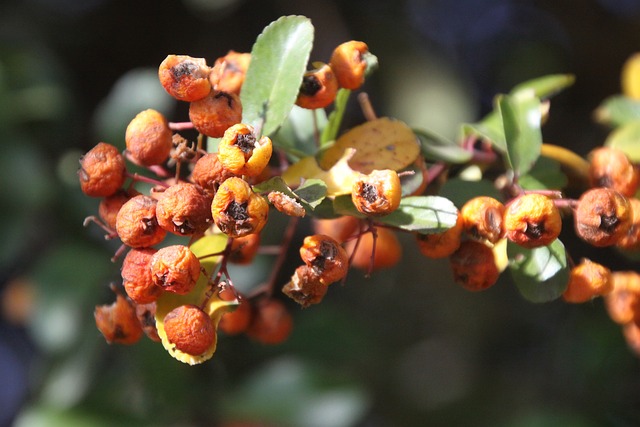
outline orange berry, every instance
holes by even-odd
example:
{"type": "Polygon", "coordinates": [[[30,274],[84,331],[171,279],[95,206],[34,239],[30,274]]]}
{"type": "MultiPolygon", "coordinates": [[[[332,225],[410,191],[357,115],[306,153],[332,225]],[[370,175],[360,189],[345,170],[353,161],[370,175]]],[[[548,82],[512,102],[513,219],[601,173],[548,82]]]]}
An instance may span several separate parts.
{"type": "Polygon", "coordinates": [[[161,340],[158,334],[155,317],[156,309],[156,305],[155,301],[150,303],[142,304],[136,304],[135,311],[136,309],[136,315],[144,332],[151,341],[160,342],[161,340]]]}
{"type": "Polygon", "coordinates": [[[233,238],[245,236],[249,234],[259,233],[267,222],[269,206],[267,201],[261,196],[253,192],[251,186],[245,181],[240,178],[233,177],[224,181],[214,197],[211,208],[213,219],[217,227],[224,233],[233,238]]]}
{"type": "Polygon", "coordinates": [[[534,248],[548,245],[554,241],[560,234],[562,227],[562,222],[559,210],[551,199],[545,195],[534,193],[527,193],[519,196],[509,202],[505,208],[503,219],[503,225],[506,237],[511,241],[521,246],[528,248],[534,248]]]}
{"type": "Polygon", "coordinates": [[[312,235],[306,237],[300,250],[300,255],[304,263],[313,269],[314,273],[318,276],[320,281],[327,285],[342,279],[346,276],[348,270],[349,264],[348,256],[344,248],[333,239],[327,236],[321,235],[312,235]]]}
{"type": "Polygon", "coordinates": [[[116,231],[122,242],[126,245],[134,248],[149,247],[157,244],[164,240],[167,232],[159,226],[156,217],[156,200],[146,195],[139,195],[132,198],[123,205],[119,211],[116,218],[116,231]]]}
{"type": "Polygon", "coordinates": [[[571,269],[567,288],[563,294],[563,298],[566,302],[575,303],[581,303],[589,301],[598,296],[602,296],[611,292],[613,288],[613,283],[611,280],[611,273],[609,269],[602,265],[591,261],[587,259],[583,259],[581,263],[571,269]]]}
{"type": "Polygon", "coordinates": [[[255,307],[252,320],[246,332],[249,337],[263,344],[279,344],[283,342],[290,336],[293,326],[293,319],[291,315],[287,310],[285,305],[279,300],[271,298],[259,302],[255,307]]]}
{"type": "Polygon", "coordinates": [[[334,49],[329,63],[334,72],[340,87],[353,90],[359,88],[364,82],[367,63],[364,57],[368,52],[368,47],[364,42],[352,40],[341,44],[334,49]]]}
{"type": "Polygon", "coordinates": [[[169,157],[173,144],[173,135],[166,119],[160,112],[152,109],[147,109],[137,114],[128,125],[126,130],[125,137],[127,151],[134,162],[142,166],[150,166],[164,163],[169,157]]]}
{"type": "Polygon", "coordinates": [[[307,265],[302,265],[297,268],[288,283],[284,285],[282,289],[283,293],[305,308],[313,304],[317,304],[321,302],[328,290],[328,285],[322,282],[320,277],[315,270],[307,265]]]}
{"type": "Polygon", "coordinates": [[[640,172],[623,151],[609,147],[599,147],[590,153],[590,161],[589,176],[592,187],[604,187],[614,189],[624,196],[630,197],[634,195],[637,190],[640,183],[640,172]]]}
{"type": "Polygon", "coordinates": [[[330,105],[335,99],[339,88],[337,80],[330,66],[326,64],[322,64],[316,69],[306,72],[303,77],[298,96],[295,104],[306,109],[313,109],[324,108],[330,105]]]}
{"type": "Polygon", "coordinates": [[[121,273],[124,288],[128,296],[137,304],[145,304],[153,302],[162,294],[163,290],[154,283],[150,268],[150,262],[152,257],[157,251],[152,248],[143,248],[141,249],[131,249],[124,258],[121,273]]]}
{"type": "Polygon", "coordinates": [[[228,128],[218,146],[218,159],[225,169],[237,175],[241,175],[253,177],[257,176],[265,169],[272,155],[272,143],[269,137],[264,136],[258,140],[254,134],[254,130],[252,126],[239,123],[228,128]]]}
{"type": "Polygon", "coordinates": [[[208,153],[197,160],[191,173],[191,181],[205,190],[209,195],[214,195],[221,183],[235,174],[225,169],[221,162],[219,161],[217,153],[208,153]]]}
{"type": "Polygon", "coordinates": [[[121,294],[117,293],[115,302],[110,305],[95,306],[94,315],[97,328],[103,335],[108,343],[129,344],[136,343],[143,336],[143,331],[137,317],[134,305],[121,294]]]}
{"type": "Polygon", "coordinates": [[[460,213],[464,221],[464,231],[471,237],[478,240],[483,240],[495,244],[502,238],[504,233],[503,218],[505,207],[501,202],[491,197],[485,196],[479,196],[471,199],[462,206],[460,213]]]}
{"type": "Polygon", "coordinates": [[[471,291],[479,291],[487,289],[495,284],[499,276],[499,271],[496,265],[493,252],[489,247],[482,243],[470,240],[462,242],[458,250],[451,255],[449,259],[454,278],[454,280],[464,288],[471,291]]]}
{"type": "Polygon", "coordinates": [[[250,63],[251,57],[251,53],[241,53],[230,50],[226,55],[217,59],[216,60],[209,76],[209,79],[214,89],[239,95],[250,63]]]}
{"type": "Polygon", "coordinates": [[[616,242],[616,246],[622,249],[635,251],[640,250],[640,199],[634,197],[628,199],[631,210],[631,224],[626,234],[622,236],[622,238],[616,242]]]}
{"type": "Polygon", "coordinates": [[[455,225],[444,232],[427,234],[417,234],[416,239],[420,252],[426,257],[435,259],[448,257],[452,254],[459,248],[464,225],[464,221],[459,212],[457,218],[455,225]]]}
{"type": "Polygon", "coordinates": [[[108,143],[100,142],[88,152],[80,159],[80,168],[78,173],[81,189],[87,196],[94,197],[107,197],[112,195],[118,191],[123,184],[126,178],[126,167],[124,159],[116,147],[108,143]]]}
{"type": "Polygon", "coordinates": [[[171,186],[165,190],[157,204],[156,213],[158,224],[164,229],[174,234],[185,236],[201,234],[212,225],[211,204],[212,199],[202,190],[193,184],[189,183],[178,183],[171,186]]]}
{"type": "Polygon", "coordinates": [[[115,230],[116,228],[116,221],[118,212],[124,204],[134,196],[140,194],[136,191],[126,191],[122,189],[112,195],[104,198],[101,200],[98,208],[99,216],[110,229],[115,230]]]}
{"type": "Polygon", "coordinates": [[[361,174],[353,183],[351,194],[353,203],[358,211],[366,215],[386,215],[396,210],[400,204],[402,193],[401,183],[396,171],[389,169],[384,170],[375,170],[367,175],[361,174]]]}
{"type": "Polygon", "coordinates": [[[613,285],[613,289],[604,298],[607,311],[611,319],[616,323],[624,325],[637,319],[640,308],[640,274],[633,271],[624,271],[620,272],[612,272],[610,277],[613,285]]]}
{"type": "Polygon", "coordinates": [[[164,318],[164,327],[168,341],[175,346],[175,348],[185,353],[195,356],[205,353],[217,341],[217,333],[212,321],[208,314],[198,307],[194,305],[187,304],[178,307],[169,312],[164,318]]]}
{"type": "Polygon", "coordinates": [[[189,293],[195,286],[200,274],[200,261],[189,248],[183,245],[172,245],[160,249],[153,255],[150,261],[150,269],[153,280],[156,285],[167,291],[183,295],[189,293]]]}
{"type": "Polygon", "coordinates": [[[198,132],[207,136],[215,138],[222,137],[228,128],[240,122],[242,117],[242,108],[239,96],[235,94],[221,91],[213,91],[209,92],[209,95],[201,99],[190,103],[189,112],[189,116],[191,121],[198,132]]]}
{"type": "Polygon", "coordinates": [[[599,247],[611,246],[615,244],[626,235],[631,225],[631,210],[628,200],[615,190],[604,188],[596,188],[587,191],[580,197],[574,215],[575,230],[577,235],[591,245],[599,247]]]}
{"type": "Polygon", "coordinates": [[[210,71],[204,58],[195,58],[185,55],[168,55],[159,66],[158,74],[160,82],[163,87],[170,95],[179,100],[189,102],[198,100],[207,96],[211,90],[211,85],[208,78],[210,71]]]}
{"type": "Polygon", "coordinates": [[[312,223],[314,232],[316,234],[328,235],[339,243],[343,243],[358,232],[360,221],[356,218],[352,216],[343,216],[333,219],[318,219],[314,218],[312,223]]]}
{"type": "Polygon", "coordinates": [[[260,246],[260,233],[253,233],[245,236],[234,238],[232,242],[228,260],[232,263],[243,265],[250,264],[257,253],[260,246]]]}
{"type": "Polygon", "coordinates": [[[374,243],[373,234],[369,232],[362,234],[356,248],[356,239],[352,239],[345,244],[345,248],[351,256],[351,266],[367,271],[383,269],[392,267],[398,264],[402,256],[402,247],[395,232],[389,229],[382,227],[376,228],[375,253],[374,252],[374,243]],[[354,249],[357,252],[353,253],[354,249]]]}
{"type": "Polygon", "coordinates": [[[246,331],[251,322],[253,313],[251,305],[245,298],[239,297],[239,304],[235,307],[234,311],[228,312],[222,315],[218,325],[219,330],[228,335],[237,335],[246,331]]]}

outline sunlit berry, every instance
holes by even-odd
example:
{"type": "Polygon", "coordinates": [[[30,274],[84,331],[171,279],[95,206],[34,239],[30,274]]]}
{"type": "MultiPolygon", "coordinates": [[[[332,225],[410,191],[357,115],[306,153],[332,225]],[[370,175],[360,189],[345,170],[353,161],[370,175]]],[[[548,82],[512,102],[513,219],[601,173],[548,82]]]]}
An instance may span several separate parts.
{"type": "Polygon", "coordinates": [[[604,187],[613,189],[625,196],[633,196],[637,190],[640,183],[640,171],[629,159],[623,151],[609,147],[600,147],[589,153],[590,161],[589,176],[592,187],[604,187]]]}
{"type": "Polygon", "coordinates": [[[459,248],[464,225],[464,221],[459,212],[454,226],[442,232],[426,234],[416,234],[416,239],[419,251],[426,257],[435,259],[448,257],[452,254],[459,248]]]}
{"type": "Polygon", "coordinates": [[[344,248],[333,239],[327,236],[321,235],[306,236],[300,249],[300,255],[304,263],[313,269],[319,278],[321,282],[327,285],[340,280],[346,276],[349,265],[349,261],[348,256],[344,248]]]}
{"type": "Polygon", "coordinates": [[[131,160],[140,165],[145,166],[150,166],[164,163],[169,157],[173,144],[173,135],[166,119],[160,112],[152,109],[148,109],[139,113],[131,120],[126,129],[125,138],[126,148],[131,160]]]}
{"type": "Polygon", "coordinates": [[[471,237],[478,240],[483,240],[495,244],[503,237],[504,233],[503,216],[505,208],[501,202],[491,197],[485,196],[477,196],[467,201],[460,210],[460,214],[464,222],[464,231],[471,237]]]}
{"type": "Polygon", "coordinates": [[[139,195],[132,198],[124,204],[118,212],[116,219],[116,230],[119,237],[124,244],[134,248],[149,247],[157,244],[164,240],[167,232],[159,226],[156,217],[156,200],[146,195],[139,195]]]}
{"type": "Polygon", "coordinates": [[[396,210],[400,204],[402,194],[402,190],[400,180],[396,171],[389,169],[383,170],[375,170],[367,175],[362,174],[353,182],[351,194],[352,201],[358,211],[366,215],[386,215],[396,210]]]}
{"type": "Polygon", "coordinates": [[[219,160],[217,153],[207,153],[196,161],[190,177],[191,181],[202,188],[209,194],[213,196],[222,182],[235,175],[226,169],[219,160]]]}
{"type": "Polygon", "coordinates": [[[233,93],[212,90],[210,94],[204,98],[190,103],[189,112],[190,119],[196,130],[202,134],[210,137],[217,138],[222,137],[228,128],[240,122],[242,117],[242,106],[239,96],[233,93]]]}
{"type": "Polygon", "coordinates": [[[268,164],[272,154],[272,143],[269,137],[264,136],[259,139],[255,138],[253,126],[239,123],[228,128],[218,146],[218,159],[224,168],[237,175],[241,175],[254,177],[260,174],[268,164]]]}
{"type": "Polygon", "coordinates": [[[330,66],[326,64],[322,64],[316,69],[309,71],[304,74],[295,105],[308,109],[313,109],[324,108],[333,103],[336,97],[338,89],[338,82],[330,66]]]}
{"type": "Polygon", "coordinates": [[[137,317],[134,305],[125,297],[119,293],[116,293],[116,301],[109,305],[104,305],[96,306],[94,312],[94,316],[97,328],[102,334],[108,343],[129,344],[137,343],[143,335],[143,331],[137,317]]]}
{"type": "Polygon", "coordinates": [[[626,235],[631,225],[631,209],[628,200],[615,190],[604,188],[597,188],[586,191],[580,198],[574,213],[574,222],[576,233],[581,239],[594,246],[601,247],[610,246],[615,244],[626,235]]]}
{"type": "Polygon", "coordinates": [[[364,82],[367,63],[364,56],[369,52],[367,44],[363,42],[353,40],[341,44],[334,49],[329,63],[335,74],[340,87],[353,90],[359,88],[364,82]]]}
{"type": "Polygon", "coordinates": [[[511,241],[521,246],[528,248],[533,248],[547,245],[553,242],[560,234],[562,227],[562,222],[559,210],[554,203],[552,199],[544,195],[536,193],[528,193],[519,196],[509,202],[505,208],[503,219],[503,225],[505,232],[505,236],[511,241]]]}
{"type": "Polygon", "coordinates": [[[605,295],[609,293],[613,290],[613,283],[611,279],[611,273],[608,268],[600,264],[593,262],[588,259],[583,259],[581,263],[571,269],[567,287],[563,294],[563,299],[568,302],[573,303],[581,303],[589,301],[596,297],[605,295]]]}
{"type": "Polygon", "coordinates": [[[80,159],[80,167],[78,174],[81,190],[87,195],[91,197],[107,197],[112,195],[118,191],[123,184],[126,178],[126,165],[123,157],[116,147],[108,143],[100,142],[95,146],[80,159]]]}
{"type": "Polygon", "coordinates": [[[208,314],[195,305],[185,304],[178,307],[167,313],[163,320],[165,333],[169,342],[178,350],[188,354],[196,356],[205,353],[217,341],[217,333],[212,321],[208,314]]]}
{"type": "Polygon", "coordinates": [[[320,303],[326,294],[328,289],[328,285],[320,280],[320,277],[314,269],[307,265],[302,265],[297,268],[288,283],[284,285],[282,289],[283,293],[305,308],[311,305],[320,303]]]}
{"type": "Polygon", "coordinates": [[[251,53],[242,53],[230,50],[226,55],[217,59],[214,64],[209,75],[209,79],[214,89],[239,95],[251,60],[251,53]]]}
{"type": "Polygon", "coordinates": [[[193,253],[189,248],[183,245],[171,245],[160,249],[153,255],[150,261],[150,268],[153,281],[158,286],[167,291],[182,295],[187,294],[194,288],[201,272],[199,259],[193,253]]]}
{"type": "Polygon", "coordinates": [[[181,182],[173,185],[165,190],[157,204],[156,211],[157,220],[159,225],[166,230],[174,234],[186,236],[202,233],[213,224],[211,212],[211,197],[198,187],[193,184],[181,182]]]}
{"type": "Polygon", "coordinates": [[[479,291],[487,289],[495,284],[499,276],[499,271],[496,265],[493,251],[489,247],[482,243],[470,240],[462,242],[458,250],[451,255],[449,259],[451,268],[455,282],[464,288],[471,291],[479,291]]]}
{"type": "Polygon", "coordinates": [[[627,250],[635,251],[640,250],[640,199],[634,197],[628,199],[631,210],[631,224],[628,231],[616,243],[616,247],[627,250]]]}
{"type": "Polygon", "coordinates": [[[207,96],[211,90],[211,85],[208,78],[210,70],[204,58],[195,58],[185,55],[168,55],[159,66],[158,75],[160,82],[163,87],[170,95],[179,100],[189,102],[198,100],[207,96]]]}
{"type": "Polygon", "coordinates": [[[121,270],[121,276],[123,280],[123,286],[128,296],[137,304],[145,304],[153,302],[162,294],[163,290],[155,284],[151,273],[150,264],[151,258],[157,251],[152,248],[142,248],[140,249],[131,249],[124,258],[121,270]]]}
{"type": "Polygon", "coordinates": [[[398,264],[402,256],[402,247],[396,233],[392,230],[382,227],[376,228],[375,248],[373,233],[369,232],[365,233],[360,236],[359,242],[355,239],[350,240],[345,244],[345,248],[350,256],[352,266],[368,272],[383,269],[390,268],[398,264]]]}
{"type": "Polygon", "coordinates": [[[245,181],[240,178],[232,177],[223,182],[214,197],[211,208],[214,222],[219,229],[230,237],[240,237],[255,233],[259,233],[266,223],[269,209],[269,204],[263,197],[253,192],[251,186],[245,181]]]}
{"type": "Polygon", "coordinates": [[[263,344],[279,344],[285,341],[291,334],[293,327],[293,318],[282,301],[273,298],[269,298],[258,302],[255,307],[252,320],[246,332],[249,337],[263,344]]]}

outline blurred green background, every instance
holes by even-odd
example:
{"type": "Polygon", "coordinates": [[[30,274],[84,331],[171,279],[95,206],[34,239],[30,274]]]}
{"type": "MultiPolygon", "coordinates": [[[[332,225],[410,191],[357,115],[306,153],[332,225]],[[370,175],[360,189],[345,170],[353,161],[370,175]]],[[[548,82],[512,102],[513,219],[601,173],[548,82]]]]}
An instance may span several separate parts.
{"type": "MultiPolygon", "coordinates": [[[[574,72],[577,84],[553,100],[550,119],[543,131],[546,141],[570,147],[583,155],[602,142],[608,131],[592,121],[592,111],[607,96],[619,92],[619,72],[624,59],[640,48],[640,3],[636,0],[316,0],[187,0],[162,2],[147,0],[5,0],[0,6],[0,220],[4,227],[0,247],[0,425],[33,426],[431,426],[640,426],[640,364],[626,347],[620,328],[608,319],[600,300],[574,307],[560,302],[538,305],[526,302],[506,277],[486,293],[471,294],[452,284],[446,262],[422,259],[408,238],[401,267],[364,279],[361,272],[353,272],[346,287],[333,286],[321,305],[302,310],[287,300],[295,318],[294,332],[287,344],[265,347],[241,337],[221,337],[216,357],[202,366],[188,367],[170,358],[160,345],[145,340],[132,347],[108,346],[93,324],[93,306],[112,302],[108,284],[119,279],[118,265],[108,261],[118,244],[105,241],[97,227],[82,228],[83,218],[96,213],[98,201],[82,196],[76,178],[78,156],[102,140],[124,148],[124,130],[129,120],[142,109],[157,108],[176,122],[187,119],[185,106],[173,102],[157,83],[156,68],[169,52],[207,58],[210,63],[230,49],[247,52],[265,25],[283,14],[301,14],[310,17],[316,29],[312,60],[327,60],[335,45],[352,38],[366,41],[381,65],[365,86],[377,112],[455,138],[459,123],[475,121],[490,109],[493,96],[524,80],[549,73],[574,72]]],[[[568,230],[562,238],[575,258],[587,255],[616,269],[637,269],[637,265],[605,250],[587,252],[568,230]]],[[[254,268],[234,269],[234,282],[250,288],[266,276],[271,258],[265,257],[254,268]]],[[[354,104],[345,122],[352,125],[364,119],[354,104]]],[[[278,241],[274,227],[267,240],[278,241]]]]}

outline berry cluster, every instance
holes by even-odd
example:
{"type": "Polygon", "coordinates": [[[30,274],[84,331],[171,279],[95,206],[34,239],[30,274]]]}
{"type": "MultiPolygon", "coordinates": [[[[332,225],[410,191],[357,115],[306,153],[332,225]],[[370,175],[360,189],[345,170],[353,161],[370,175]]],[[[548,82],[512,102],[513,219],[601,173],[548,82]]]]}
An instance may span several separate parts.
{"type": "MultiPolygon", "coordinates": [[[[88,218],[105,229],[107,238],[117,238],[123,243],[113,260],[122,257],[122,287],[112,286],[116,294],[115,304],[95,307],[96,324],[108,342],[132,344],[144,334],[159,342],[178,360],[194,364],[210,358],[215,350],[218,330],[230,336],[243,333],[261,343],[276,344],[287,339],[294,323],[286,305],[273,294],[275,279],[245,295],[237,290],[227,268],[228,263],[248,265],[261,250],[260,236],[272,209],[290,217],[274,267],[275,274],[288,260],[284,258],[300,219],[311,215],[314,234],[305,238],[299,250],[301,262],[281,291],[303,308],[322,302],[332,282],[344,282],[351,266],[370,273],[397,265],[403,255],[398,232],[412,234],[417,251],[429,258],[448,258],[454,280],[467,290],[480,291],[492,287],[506,268],[548,300],[560,297],[573,304],[604,297],[612,319],[623,325],[630,346],[640,354],[640,272],[615,272],[586,258],[574,266],[558,239],[564,223],[572,216],[575,234],[589,245],[638,252],[640,248],[640,169],[623,151],[612,147],[599,147],[585,160],[559,147],[544,145],[545,156],[583,174],[588,184],[577,199],[566,199],[558,189],[525,189],[517,179],[530,170],[537,157],[528,163],[495,143],[483,132],[469,132],[462,144],[436,150],[401,122],[377,118],[366,97],[359,97],[368,122],[344,134],[335,141],[322,137],[314,154],[304,158],[270,135],[261,135],[263,121],[245,122],[241,95],[253,60],[252,54],[231,51],[209,67],[205,59],[171,54],[159,65],[158,77],[166,92],[179,101],[189,102],[189,122],[173,123],[152,108],[136,115],[126,128],[124,153],[101,141],[80,160],[79,180],[85,195],[101,198],[98,217],[88,218]],[[452,176],[455,163],[494,165],[504,157],[506,169],[493,181],[496,195],[475,195],[457,207],[444,197],[431,195],[452,176]],[[525,265],[540,254],[558,264],[553,272],[525,265]],[[128,172],[127,161],[148,171],[149,175],[128,172]],[[200,135],[191,143],[180,132],[195,129],[200,135]],[[185,238],[184,244],[167,243],[167,234],[185,238]],[[138,183],[152,184],[149,190],[141,193],[138,183]],[[445,154],[435,160],[429,158],[434,152],[445,154]]],[[[336,47],[328,63],[313,63],[313,70],[302,73],[291,105],[317,112],[334,105],[329,128],[340,123],[339,96],[361,87],[372,62],[366,43],[351,40],[336,47]]],[[[520,95],[502,103],[501,108],[511,112],[501,120],[512,119],[520,104],[531,100],[520,95]]],[[[542,300],[528,289],[522,293],[534,300],[542,300]]],[[[539,113],[540,104],[533,103],[532,113],[539,113]]],[[[511,139],[506,125],[502,139],[511,139]]]]}

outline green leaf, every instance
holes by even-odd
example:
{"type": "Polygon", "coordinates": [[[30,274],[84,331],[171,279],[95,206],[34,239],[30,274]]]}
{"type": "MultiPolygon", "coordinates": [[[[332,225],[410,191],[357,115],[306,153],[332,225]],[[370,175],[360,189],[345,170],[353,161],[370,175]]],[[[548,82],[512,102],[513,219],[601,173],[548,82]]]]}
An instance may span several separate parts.
{"type": "Polygon", "coordinates": [[[510,94],[516,96],[522,93],[533,91],[535,97],[543,99],[546,99],[551,97],[562,90],[572,85],[575,81],[575,76],[568,74],[553,74],[529,80],[517,85],[511,90],[510,94]]]}
{"type": "Polygon", "coordinates": [[[428,160],[441,161],[452,164],[462,164],[467,162],[472,158],[472,153],[462,148],[455,142],[447,139],[428,131],[419,129],[412,129],[420,141],[422,155],[428,160]]]}
{"type": "Polygon", "coordinates": [[[471,124],[462,124],[462,133],[464,137],[476,136],[476,138],[491,142],[494,147],[500,152],[505,153],[506,151],[506,144],[503,125],[499,114],[495,110],[487,115],[484,119],[479,122],[471,124]]]}
{"type": "Polygon", "coordinates": [[[621,150],[634,162],[640,162],[640,120],[634,120],[636,121],[631,121],[611,132],[607,138],[604,145],[621,150]]]}
{"type": "Polygon", "coordinates": [[[568,182],[567,176],[562,171],[559,163],[552,159],[541,156],[538,159],[531,170],[526,174],[519,177],[518,183],[524,190],[553,189],[560,190],[566,186],[568,182]]]}
{"type": "Polygon", "coordinates": [[[294,105],[288,117],[272,138],[273,143],[275,147],[285,152],[294,162],[302,158],[316,154],[318,147],[316,139],[318,133],[327,127],[327,117],[324,109],[309,110],[294,105]]]}
{"type": "Polygon", "coordinates": [[[243,107],[243,122],[261,129],[261,133],[265,135],[271,135],[277,130],[287,117],[295,102],[308,61],[313,41],[314,29],[309,19],[302,16],[285,16],[269,24],[258,37],[251,51],[251,62],[247,72],[241,95],[241,100],[243,107]]]}
{"type": "Polygon", "coordinates": [[[334,104],[334,109],[330,114],[328,124],[323,130],[320,140],[320,147],[323,148],[328,145],[337,138],[338,134],[346,108],[347,102],[351,93],[350,89],[341,88],[338,92],[334,104]]]}
{"type": "Polygon", "coordinates": [[[557,239],[549,245],[532,249],[527,249],[510,242],[507,246],[507,253],[509,260],[509,270],[521,294],[528,300],[534,302],[549,302],[561,296],[567,286],[569,275],[569,270],[564,245],[557,239]]]}
{"type": "Polygon", "coordinates": [[[449,200],[443,197],[437,196],[414,196],[403,198],[397,210],[385,216],[375,218],[379,222],[409,231],[421,233],[431,233],[442,232],[451,227],[456,223],[458,211],[454,204],[449,200]]]}
{"type": "Polygon", "coordinates": [[[604,100],[594,112],[595,120],[600,123],[614,127],[622,126],[629,122],[640,120],[640,100],[633,99],[622,95],[615,95],[604,100]]]}
{"type": "Polygon", "coordinates": [[[288,186],[280,176],[276,176],[267,181],[253,187],[254,191],[261,193],[267,193],[273,191],[280,192],[298,201],[304,207],[305,211],[310,212],[314,210],[324,199],[327,193],[327,186],[321,179],[308,179],[294,191],[288,186]]]}
{"type": "Polygon", "coordinates": [[[517,176],[528,172],[540,155],[542,142],[541,125],[541,104],[538,98],[531,96],[534,92],[530,92],[529,96],[522,95],[516,96],[498,96],[497,105],[502,120],[506,144],[507,154],[504,159],[517,176]]]}
{"type": "Polygon", "coordinates": [[[461,207],[469,200],[479,195],[489,196],[499,200],[501,199],[501,195],[492,182],[487,180],[471,181],[458,178],[453,178],[448,180],[444,184],[439,192],[440,196],[450,199],[455,205],[461,207]]]}

